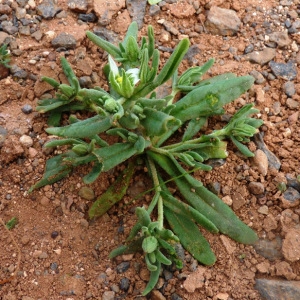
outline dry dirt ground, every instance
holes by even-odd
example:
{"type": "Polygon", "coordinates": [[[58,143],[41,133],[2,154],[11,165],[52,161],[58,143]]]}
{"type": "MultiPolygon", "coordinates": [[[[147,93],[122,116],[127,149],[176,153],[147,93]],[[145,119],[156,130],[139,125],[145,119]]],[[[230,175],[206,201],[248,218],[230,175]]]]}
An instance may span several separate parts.
{"type": "MultiPolygon", "coordinates": [[[[0,80],[0,129],[6,128],[7,134],[2,133],[0,167],[0,215],[5,223],[15,216],[19,223],[8,233],[2,226],[0,241],[0,299],[6,300],[69,299],[147,299],[140,296],[149,276],[141,254],[120,257],[113,261],[108,258],[109,252],[124,241],[135,219],[134,208],[148,201],[148,196],[132,201],[137,194],[151,188],[151,183],[143,169],[138,171],[124,200],[99,219],[90,222],[87,217],[87,211],[93,200],[104,192],[113,181],[119,170],[101,175],[98,181],[85,188],[81,177],[87,173],[84,168],[76,169],[69,178],[38,190],[28,196],[27,191],[43,174],[45,162],[52,155],[43,148],[43,144],[50,139],[44,130],[47,126],[46,117],[34,111],[37,101],[46,91],[39,80],[40,75],[61,77],[59,57],[65,54],[79,76],[93,76],[96,85],[104,85],[102,69],[107,57],[85,38],[85,31],[94,29],[98,24],[78,22],[78,13],[69,9],[65,1],[56,1],[65,13],[61,18],[41,19],[38,25],[43,35],[39,41],[29,35],[15,34],[10,36],[11,65],[16,65],[29,74],[26,78],[10,75],[0,80]],[[61,32],[71,33],[77,39],[77,48],[59,53],[50,43],[61,32]],[[24,105],[30,105],[34,110],[30,113],[24,113],[24,105]]],[[[219,196],[229,203],[240,218],[257,232],[261,243],[255,247],[241,245],[223,236],[205,233],[217,257],[217,263],[211,267],[200,266],[189,254],[185,253],[184,269],[172,272],[165,270],[162,274],[156,291],[149,295],[150,299],[263,299],[255,287],[256,280],[263,278],[269,279],[300,280],[300,259],[299,199],[296,188],[292,192],[292,200],[288,200],[277,187],[277,183],[286,183],[288,187],[297,187],[297,177],[300,173],[299,164],[300,147],[299,96],[300,78],[298,74],[291,78],[281,75],[275,76],[268,63],[262,64],[249,61],[244,53],[264,50],[266,46],[275,50],[273,61],[277,63],[293,62],[291,68],[300,65],[300,56],[298,50],[299,36],[296,32],[288,34],[288,39],[282,46],[268,38],[272,32],[286,32],[290,23],[299,22],[297,10],[298,1],[238,1],[234,0],[202,1],[166,1],[173,4],[163,3],[157,14],[149,14],[151,6],[147,6],[141,33],[143,36],[149,23],[153,26],[163,59],[169,56],[168,48],[173,48],[183,36],[188,36],[196,51],[189,60],[185,60],[180,68],[180,72],[192,64],[200,65],[213,56],[217,60],[209,75],[231,72],[242,75],[252,72],[257,78],[255,85],[248,93],[227,107],[227,112],[231,114],[244,103],[253,102],[260,111],[258,117],[266,121],[260,130],[267,147],[277,158],[281,165],[278,170],[272,163],[268,165],[242,157],[233,146],[229,146],[229,157],[223,165],[208,173],[196,173],[197,177],[207,185],[220,186],[219,196]],[[213,4],[225,8],[234,10],[242,21],[237,34],[227,37],[210,33],[207,29],[205,23],[209,10],[213,4]],[[172,29],[164,27],[162,19],[171,23],[172,29]]],[[[116,10],[106,28],[114,31],[121,40],[131,19],[126,7],[116,10]]],[[[8,2],[12,8],[9,18],[22,1],[0,1],[4,4],[8,2]]],[[[216,118],[209,125],[219,126],[223,124],[221,118],[216,118]]],[[[260,146],[253,140],[250,145],[253,152],[260,146]]],[[[94,7],[91,0],[88,13],[94,7]]]]}

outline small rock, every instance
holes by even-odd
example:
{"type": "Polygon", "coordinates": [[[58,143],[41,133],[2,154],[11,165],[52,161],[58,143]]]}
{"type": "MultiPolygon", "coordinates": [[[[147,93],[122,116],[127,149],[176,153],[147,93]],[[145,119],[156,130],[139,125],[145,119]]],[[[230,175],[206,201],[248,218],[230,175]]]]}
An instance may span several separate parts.
{"type": "Polygon", "coordinates": [[[228,254],[230,254],[230,255],[234,253],[236,249],[236,248],[229,239],[229,238],[224,235],[220,235],[220,238],[228,254]]]}
{"type": "Polygon", "coordinates": [[[229,294],[225,293],[219,293],[216,295],[216,299],[221,300],[227,300],[229,298],[229,294]]]}
{"type": "Polygon", "coordinates": [[[300,199],[300,193],[295,189],[291,187],[290,187],[283,193],[283,197],[287,200],[293,203],[294,202],[300,199]]]}
{"type": "Polygon", "coordinates": [[[27,71],[26,71],[15,65],[12,65],[10,71],[11,69],[11,72],[15,78],[20,79],[26,79],[28,75],[27,71]]]}
{"type": "Polygon", "coordinates": [[[266,80],[262,74],[256,70],[252,70],[249,74],[255,78],[255,83],[260,84],[264,83],[266,80]]]}
{"type": "Polygon", "coordinates": [[[292,280],[296,278],[298,276],[294,273],[293,273],[292,269],[290,265],[290,264],[285,261],[281,261],[281,262],[276,263],[275,267],[276,271],[276,275],[278,276],[282,276],[289,280],[292,280]]]}
{"type": "Polygon", "coordinates": [[[267,261],[265,262],[263,262],[256,265],[257,270],[261,273],[269,273],[270,265],[271,264],[267,261]]]}
{"type": "Polygon", "coordinates": [[[255,151],[255,155],[253,158],[253,163],[256,167],[257,165],[258,172],[264,176],[266,176],[268,171],[268,159],[266,155],[262,150],[258,149],[255,151]]]}
{"type": "Polygon", "coordinates": [[[130,262],[123,262],[116,266],[117,273],[122,273],[126,272],[129,268],[130,266],[130,262]]]}
{"type": "Polygon", "coordinates": [[[9,5],[5,4],[0,4],[0,15],[2,15],[7,14],[7,15],[11,13],[12,9],[9,5]]]}
{"type": "Polygon", "coordinates": [[[282,257],[281,246],[282,248],[282,241],[280,237],[276,237],[276,238],[272,240],[260,239],[256,242],[253,246],[257,252],[257,253],[271,261],[273,261],[277,259],[281,259],[282,257]]]}
{"type": "Polygon", "coordinates": [[[293,98],[288,98],[286,101],[287,108],[288,107],[291,109],[297,109],[299,106],[299,102],[295,100],[291,99],[293,98]]]}
{"type": "Polygon", "coordinates": [[[273,73],[277,78],[281,78],[285,80],[293,80],[296,78],[297,74],[297,67],[296,67],[294,62],[290,61],[287,63],[277,63],[273,61],[270,61],[269,65],[273,73]]]}
{"type": "Polygon", "coordinates": [[[300,258],[300,230],[298,229],[291,229],[286,235],[284,240],[282,244],[282,252],[286,260],[293,262],[298,261],[300,258]]]}
{"type": "Polygon", "coordinates": [[[102,300],[114,300],[115,298],[115,292],[113,291],[105,291],[102,296],[102,300]]]}
{"type": "Polygon", "coordinates": [[[84,186],[85,187],[81,187],[79,191],[79,196],[83,198],[84,199],[92,201],[95,197],[94,191],[91,188],[84,186]]]}
{"type": "Polygon", "coordinates": [[[166,6],[170,11],[171,14],[177,18],[185,18],[192,17],[195,13],[196,12],[195,9],[192,4],[191,4],[184,2],[177,2],[175,3],[174,3],[166,5],[166,6]]]}
{"type": "Polygon", "coordinates": [[[300,281],[275,280],[263,279],[256,279],[256,282],[255,287],[259,292],[261,296],[265,299],[271,300],[278,299],[283,299],[296,300],[300,299],[300,281]]]}
{"type": "Polygon", "coordinates": [[[223,202],[229,206],[231,206],[233,202],[232,198],[228,195],[226,197],[225,195],[222,199],[223,202]]]}
{"type": "Polygon", "coordinates": [[[288,32],[274,32],[270,34],[269,35],[269,40],[272,42],[276,42],[279,48],[283,48],[291,44],[291,42],[292,42],[287,33],[288,32]]]}
{"type": "Polygon", "coordinates": [[[158,14],[159,14],[160,10],[160,7],[157,5],[151,5],[149,9],[149,14],[150,16],[154,16],[158,14]]]}
{"type": "Polygon", "coordinates": [[[265,189],[263,184],[259,182],[250,182],[248,186],[250,193],[254,194],[255,195],[259,195],[264,193],[265,189]]]}
{"type": "Polygon", "coordinates": [[[293,82],[289,81],[285,82],[283,85],[283,89],[285,93],[288,97],[292,97],[296,92],[295,85],[293,82]]]}
{"type": "Polygon", "coordinates": [[[126,6],[126,1],[124,0],[94,0],[93,3],[93,9],[95,13],[99,18],[99,23],[102,25],[106,25],[110,24],[111,20],[113,19],[113,15],[117,14],[120,11],[126,6]]]}
{"type": "Polygon", "coordinates": [[[295,189],[299,192],[300,192],[300,181],[292,176],[293,175],[288,174],[286,175],[287,183],[288,187],[291,187],[295,189]]]}
{"type": "Polygon", "coordinates": [[[147,1],[139,0],[126,0],[127,11],[128,11],[132,19],[132,21],[136,21],[138,25],[138,28],[141,29],[144,23],[144,19],[146,10],[146,7],[147,1]]]}
{"type": "Polygon", "coordinates": [[[57,13],[61,11],[61,9],[55,5],[54,1],[52,0],[43,0],[41,4],[37,6],[37,13],[43,17],[45,19],[50,19],[54,18],[57,13]]]}
{"type": "Polygon", "coordinates": [[[254,45],[253,44],[249,44],[249,45],[245,47],[244,53],[247,54],[251,53],[254,49],[254,45]]]}
{"type": "Polygon", "coordinates": [[[172,34],[177,36],[178,35],[180,34],[179,30],[176,28],[177,27],[172,24],[174,23],[164,20],[163,25],[166,30],[172,34]]]}
{"type": "Polygon", "coordinates": [[[250,61],[251,62],[256,63],[262,66],[263,65],[264,65],[271,61],[276,55],[276,49],[270,48],[265,48],[264,50],[260,51],[255,51],[251,53],[244,55],[244,58],[250,61]]]}
{"type": "Polygon", "coordinates": [[[57,37],[53,39],[51,43],[53,47],[57,48],[62,47],[66,49],[75,49],[76,47],[76,40],[74,36],[70,34],[63,32],[64,33],[60,33],[57,37]]]}
{"type": "Polygon", "coordinates": [[[25,114],[30,114],[31,113],[33,109],[31,105],[27,104],[25,104],[21,109],[21,111],[25,114]]]}
{"type": "Polygon", "coordinates": [[[276,220],[274,216],[272,214],[268,214],[264,220],[263,224],[263,228],[267,231],[265,232],[269,232],[276,229],[278,225],[276,220]]]}
{"type": "Polygon", "coordinates": [[[87,11],[88,7],[88,1],[86,0],[68,0],[68,8],[73,11],[76,12],[81,13],[85,13],[87,11]]]}
{"type": "Polygon", "coordinates": [[[120,281],[119,285],[120,289],[126,292],[126,290],[127,292],[130,286],[130,281],[127,277],[123,277],[120,281]]]}
{"type": "Polygon", "coordinates": [[[277,170],[279,170],[281,166],[281,162],[280,161],[275,155],[275,154],[268,149],[263,140],[261,133],[259,133],[254,135],[254,141],[258,148],[264,152],[268,159],[269,168],[270,167],[271,167],[277,170]]]}
{"type": "Polygon", "coordinates": [[[40,201],[40,202],[42,206],[47,206],[50,202],[49,198],[45,196],[43,196],[40,201]]]}
{"type": "Polygon", "coordinates": [[[8,133],[6,129],[4,127],[0,126],[0,146],[1,148],[7,136],[7,132],[8,133]]]}
{"type": "Polygon", "coordinates": [[[31,137],[27,135],[22,135],[19,140],[21,144],[27,147],[31,147],[33,145],[33,141],[31,137]]]}
{"type": "Polygon", "coordinates": [[[189,293],[193,293],[197,288],[199,288],[203,287],[205,280],[204,274],[208,271],[207,270],[205,267],[199,266],[196,271],[187,276],[187,277],[183,284],[184,289],[189,293]]]}
{"type": "Polygon", "coordinates": [[[261,214],[268,215],[269,211],[268,206],[264,205],[258,208],[258,212],[261,214]]]}
{"type": "Polygon", "coordinates": [[[166,300],[167,298],[163,296],[161,292],[158,290],[153,290],[151,294],[151,300],[166,300]]]}
{"type": "Polygon", "coordinates": [[[97,21],[97,16],[93,13],[90,13],[86,14],[80,14],[78,15],[78,19],[84,22],[86,22],[93,23],[97,21]]]}
{"type": "Polygon", "coordinates": [[[215,6],[212,6],[207,15],[207,19],[205,24],[208,31],[213,34],[225,36],[231,36],[236,34],[239,30],[241,23],[241,22],[238,16],[234,10],[226,9],[215,6]]]}

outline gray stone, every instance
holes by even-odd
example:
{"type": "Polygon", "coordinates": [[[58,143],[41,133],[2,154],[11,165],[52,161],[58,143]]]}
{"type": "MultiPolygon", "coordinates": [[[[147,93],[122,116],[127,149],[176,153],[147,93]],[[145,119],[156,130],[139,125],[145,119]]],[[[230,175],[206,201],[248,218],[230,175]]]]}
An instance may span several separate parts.
{"type": "Polygon", "coordinates": [[[105,291],[102,296],[102,300],[114,300],[115,298],[115,292],[113,291],[105,291]]]}
{"type": "Polygon", "coordinates": [[[31,105],[27,104],[25,104],[21,109],[21,111],[25,114],[30,114],[31,113],[33,109],[31,105]]]}
{"type": "Polygon", "coordinates": [[[68,0],[68,8],[73,11],[80,13],[84,13],[87,12],[88,6],[88,1],[84,0],[68,0]]]}
{"type": "Polygon", "coordinates": [[[250,61],[251,62],[256,63],[260,65],[264,65],[272,60],[276,55],[276,50],[272,48],[265,48],[264,50],[260,51],[255,51],[243,56],[245,59],[250,61]]]}
{"type": "Polygon", "coordinates": [[[138,25],[139,29],[142,28],[144,22],[144,18],[145,14],[147,1],[141,0],[126,0],[126,3],[127,9],[129,13],[132,18],[132,21],[136,21],[138,25]]]}
{"type": "Polygon", "coordinates": [[[284,198],[292,203],[300,199],[300,193],[295,189],[291,187],[289,187],[283,194],[283,196],[284,198]]]}
{"type": "Polygon", "coordinates": [[[221,8],[216,6],[213,6],[208,13],[206,22],[205,24],[208,31],[213,34],[225,36],[231,36],[236,34],[239,30],[241,23],[241,22],[238,16],[235,11],[228,9],[221,8]]]}
{"type": "Polygon", "coordinates": [[[27,71],[26,71],[22,69],[16,65],[12,65],[10,70],[13,75],[13,77],[20,79],[23,79],[27,78],[28,74],[27,71]]]}
{"type": "Polygon", "coordinates": [[[286,101],[286,106],[290,108],[291,109],[297,109],[299,106],[299,102],[295,100],[291,99],[293,98],[288,98],[286,101]]]}
{"type": "Polygon", "coordinates": [[[130,266],[130,262],[125,261],[116,266],[117,273],[122,273],[126,272],[129,268],[130,266]]]}
{"type": "Polygon", "coordinates": [[[106,27],[95,27],[93,30],[94,34],[95,34],[106,40],[111,43],[116,44],[119,42],[119,36],[114,32],[110,30],[105,28],[106,27]]]}
{"type": "Polygon", "coordinates": [[[287,186],[290,187],[294,188],[295,189],[299,192],[300,192],[300,181],[293,177],[289,174],[286,175],[287,182],[287,186]]]}
{"type": "Polygon", "coordinates": [[[292,300],[296,300],[300,299],[300,281],[275,280],[261,279],[256,279],[256,282],[255,287],[259,292],[263,299],[268,300],[286,300],[284,299],[292,300]]]}
{"type": "Polygon", "coordinates": [[[62,47],[68,49],[75,49],[76,45],[76,40],[74,36],[70,34],[66,33],[62,32],[64,33],[60,33],[57,37],[53,39],[51,43],[53,47],[57,48],[62,47]]]}
{"type": "Polygon", "coordinates": [[[37,13],[40,15],[45,19],[49,19],[54,18],[57,13],[61,11],[61,8],[57,7],[54,2],[53,0],[44,0],[41,4],[37,6],[37,13]]]}
{"type": "Polygon", "coordinates": [[[262,137],[261,133],[259,133],[254,135],[254,139],[256,146],[257,144],[258,149],[261,149],[266,155],[268,159],[269,167],[276,168],[274,169],[279,170],[281,166],[281,162],[280,161],[273,152],[270,151],[265,144],[262,137]]]}
{"type": "Polygon", "coordinates": [[[5,4],[0,4],[0,15],[6,14],[10,14],[12,10],[12,9],[9,5],[5,4]]]}
{"type": "Polygon", "coordinates": [[[285,93],[288,97],[292,97],[296,92],[295,86],[293,82],[289,81],[285,82],[283,85],[283,89],[285,93]]]}
{"type": "Polygon", "coordinates": [[[14,26],[13,25],[8,23],[9,24],[3,24],[5,22],[2,22],[2,26],[3,31],[11,35],[12,35],[18,32],[18,27],[14,26]]]}
{"type": "Polygon", "coordinates": [[[16,15],[17,18],[20,19],[25,18],[26,14],[26,10],[25,8],[17,7],[15,11],[16,15]]]}
{"type": "Polygon", "coordinates": [[[247,54],[251,53],[254,49],[254,45],[253,44],[249,44],[249,45],[245,47],[244,53],[247,54]]]}
{"type": "Polygon", "coordinates": [[[253,246],[255,249],[257,253],[271,261],[275,261],[277,259],[281,259],[283,256],[281,251],[282,243],[282,239],[279,237],[277,237],[273,240],[259,239],[253,246]]]}
{"type": "Polygon", "coordinates": [[[296,78],[297,74],[297,67],[296,67],[294,62],[290,61],[287,63],[277,63],[273,61],[270,61],[269,65],[273,73],[277,78],[281,78],[287,80],[293,80],[296,78]]]}
{"type": "Polygon", "coordinates": [[[8,133],[6,129],[7,128],[5,128],[1,126],[0,127],[0,147],[2,146],[7,136],[7,132],[8,133]]]}
{"type": "Polygon", "coordinates": [[[0,45],[4,44],[7,39],[8,37],[9,39],[9,35],[6,33],[2,31],[0,31],[0,45]]]}
{"type": "Polygon", "coordinates": [[[149,14],[150,16],[154,16],[158,14],[159,14],[160,10],[160,7],[157,5],[151,5],[149,9],[149,14]]]}
{"type": "Polygon", "coordinates": [[[266,81],[264,77],[261,73],[256,70],[252,70],[250,73],[250,75],[254,77],[255,79],[255,83],[260,84],[264,83],[266,81]]]}
{"type": "Polygon", "coordinates": [[[84,22],[86,22],[93,23],[97,21],[97,16],[93,13],[89,13],[85,14],[80,14],[78,15],[78,19],[84,22]]]}
{"type": "Polygon", "coordinates": [[[270,34],[269,35],[269,39],[271,42],[275,42],[278,46],[279,48],[283,48],[286,47],[292,43],[290,42],[292,42],[287,33],[288,32],[274,32],[270,34]]]}
{"type": "Polygon", "coordinates": [[[121,290],[126,291],[129,289],[130,285],[130,281],[127,277],[123,277],[120,281],[119,286],[121,290]]]}

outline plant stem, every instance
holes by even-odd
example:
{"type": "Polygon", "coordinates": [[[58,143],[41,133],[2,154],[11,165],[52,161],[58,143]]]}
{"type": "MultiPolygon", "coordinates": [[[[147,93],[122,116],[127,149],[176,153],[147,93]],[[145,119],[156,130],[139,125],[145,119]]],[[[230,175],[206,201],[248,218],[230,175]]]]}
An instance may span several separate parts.
{"type": "Polygon", "coordinates": [[[156,168],[154,162],[148,156],[149,165],[152,176],[153,181],[155,190],[158,195],[157,205],[158,209],[158,227],[159,229],[163,229],[163,200],[160,194],[162,190],[160,185],[158,177],[156,168]]]}

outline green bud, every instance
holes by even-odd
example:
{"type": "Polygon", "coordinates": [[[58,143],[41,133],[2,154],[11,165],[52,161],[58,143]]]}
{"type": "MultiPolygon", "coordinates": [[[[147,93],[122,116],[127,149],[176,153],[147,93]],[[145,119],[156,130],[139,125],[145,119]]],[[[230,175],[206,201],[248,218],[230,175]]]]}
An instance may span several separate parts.
{"type": "Polygon", "coordinates": [[[78,144],[72,147],[72,151],[79,156],[83,156],[87,154],[88,152],[88,147],[84,145],[80,144],[78,144]]]}
{"type": "Polygon", "coordinates": [[[105,110],[110,113],[114,113],[118,110],[118,106],[116,101],[112,98],[108,98],[105,102],[103,107],[104,107],[105,110]]]}
{"type": "Polygon", "coordinates": [[[70,86],[66,84],[60,84],[59,89],[63,94],[69,98],[73,96],[74,96],[74,89],[70,86]]]}
{"type": "Polygon", "coordinates": [[[153,236],[149,236],[145,238],[144,239],[142,243],[142,247],[144,251],[144,252],[149,253],[150,253],[156,250],[157,246],[158,246],[158,242],[156,238],[153,236]]]}

